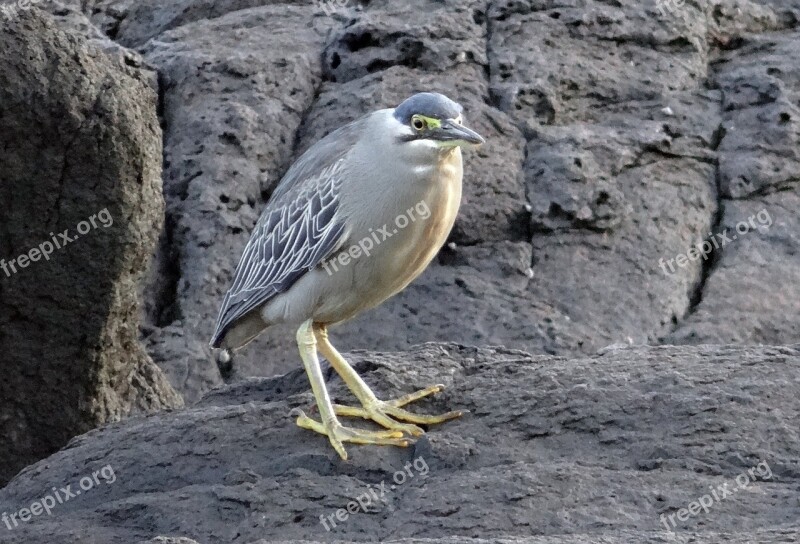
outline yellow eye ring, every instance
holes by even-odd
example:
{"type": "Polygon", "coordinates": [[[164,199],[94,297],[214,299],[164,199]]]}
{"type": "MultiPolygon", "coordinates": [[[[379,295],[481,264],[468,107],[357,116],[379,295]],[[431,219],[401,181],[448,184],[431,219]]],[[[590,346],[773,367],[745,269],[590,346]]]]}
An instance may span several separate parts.
{"type": "Polygon", "coordinates": [[[412,127],[417,130],[419,131],[425,128],[426,124],[426,122],[422,118],[418,116],[414,116],[412,119],[412,127]]]}

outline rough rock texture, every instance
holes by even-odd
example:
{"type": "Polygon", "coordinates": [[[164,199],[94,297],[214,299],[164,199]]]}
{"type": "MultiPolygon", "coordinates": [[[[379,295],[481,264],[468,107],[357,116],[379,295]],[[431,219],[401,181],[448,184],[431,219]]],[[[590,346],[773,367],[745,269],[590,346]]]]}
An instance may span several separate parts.
{"type": "MultiPolygon", "coordinates": [[[[0,328],[0,347],[12,363],[0,385],[0,482],[96,425],[136,415],[73,439],[65,449],[23,470],[0,494],[0,543],[166,544],[368,542],[474,544],[800,542],[800,394],[800,255],[800,0],[647,0],[643,2],[509,0],[51,0],[26,9],[0,21],[0,203],[0,328]],[[265,201],[292,161],[322,136],[370,110],[392,106],[421,89],[446,93],[466,106],[466,122],[488,138],[486,146],[466,156],[463,205],[449,243],[422,277],[393,300],[332,332],[338,347],[398,351],[350,354],[358,370],[383,398],[439,382],[447,391],[412,408],[425,413],[468,408],[470,415],[433,429],[409,449],[348,446],[351,461],[341,462],[323,437],[296,428],[288,413],[313,403],[290,330],[277,327],[237,354],[232,371],[218,368],[206,343],[237,260],[265,201]],[[93,215],[102,223],[51,256],[6,275],[4,264],[93,215]],[[69,485],[76,495],[25,522],[36,501],[69,485]],[[384,483],[386,493],[343,522],[335,513],[384,483]],[[686,518],[680,512],[727,485],[733,492],[686,518]],[[141,416],[183,403],[167,379],[192,408],[141,416]]],[[[340,381],[326,369],[335,401],[354,402],[340,381]]]]}
{"type": "MultiPolygon", "coordinates": [[[[151,282],[150,329],[148,339],[152,354],[190,401],[209,387],[222,383],[208,345],[222,297],[230,284],[232,271],[262,208],[262,192],[274,186],[289,163],[297,129],[321,79],[322,20],[319,29],[308,27],[304,10],[285,6],[271,6],[236,12],[217,19],[190,24],[167,33],[149,44],[144,52],[147,61],[159,66],[165,134],[164,190],[167,202],[167,225],[163,236],[158,269],[151,282]]],[[[255,368],[271,345],[264,340],[242,357],[255,368]]]]}
{"type": "Polygon", "coordinates": [[[723,137],[720,144],[719,181],[722,199],[721,218],[716,232],[728,232],[732,241],[714,255],[702,295],[695,311],[670,337],[669,341],[699,343],[780,343],[800,336],[800,292],[800,242],[800,78],[800,57],[796,54],[800,33],[796,31],[790,34],[754,37],[739,49],[727,53],[717,62],[714,77],[718,85],[725,90],[723,105],[723,137]]]}
{"type": "Polygon", "coordinates": [[[721,249],[713,264],[713,268],[703,290],[703,297],[694,311],[668,339],[672,343],[717,343],[772,344],[787,338],[800,338],[800,324],[795,317],[800,314],[800,298],[795,288],[800,284],[800,196],[795,192],[781,192],[745,201],[737,200],[726,202],[720,232],[727,232],[732,241],[721,249]],[[738,233],[737,228],[745,232],[745,225],[750,228],[744,234],[738,233]]]}
{"type": "MultiPolygon", "coordinates": [[[[158,537],[189,538],[199,543],[313,542],[582,543],[794,542],[800,538],[798,488],[800,481],[800,441],[796,427],[800,412],[797,378],[800,368],[800,346],[754,348],[701,346],[607,349],[602,354],[579,358],[531,356],[521,351],[427,344],[411,351],[391,354],[353,353],[357,368],[385,399],[437,382],[447,385],[445,392],[412,408],[423,413],[457,408],[472,411],[462,419],[434,427],[410,449],[349,446],[350,462],[340,461],[324,437],[297,428],[288,414],[293,407],[306,407],[313,401],[300,370],[279,378],[255,378],[215,390],[190,410],[129,419],[74,439],[66,449],[26,469],[0,493],[0,511],[14,512],[36,500],[51,486],[76,488],[83,477],[111,465],[114,475],[34,520],[2,533],[6,543],[97,541],[130,544],[158,537]],[[695,515],[676,522],[675,533],[667,532],[668,516],[726,484],[729,493],[695,515]],[[371,489],[380,497],[361,511],[327,531],[320,521],[371,489]]],[[[337,378],[331,380],[332,397],[340,402],[353,402],[337,378]]]]}
{"type": "Polygon", "coordinates": [[[400,349],[433,339],[499,345],[557,354],[588,353],[610,343],[793,342],[800,326],[797,244],[800,167],[798,63],[800,4],[797,0],[610,3],[501,0],[321,1],[314,2],[239,0],[232,2],[99,0],[80,4],[85,16],[119,44],[136,49],[159,74],[165,151],[164,182],[168,217],[145,297],[147,349],[191,403],[209,388],[240,377],[271,374],[298,366],[293,331],[276,327],[237,355],[233,375],[221,375],[206,345],[217,309],[243,246],[266,198],[293,159],[324,134],[370,110],[394,105],[414,91],[443,91],[465,104],[467,121],[489,138],[486,147],[467,156],[463,206],[449,244],[429,270],[400,296],[333,332],[340,348],[400,349]],[[776,221],[702,258],[691,249],[763,209],[776,221]]]}
{"type": "Polygon", "coordinates": [[[4,209],[0,219],[0,350],[4,355],[4,375],[0,387],[0,483],[4,483],[21,468],[63,446],[70,438],[95,426],[133,413],[180,406],[183,402],[139,344],[139,282],[146,269],[164,219],[160,177],[161,135],[154,110],[156,97],[143,74],[131,67],[124,70],[82,40],[58,30],[36,10],[23,10],[16,19],[0,21],[0,201],[4,209]]]}

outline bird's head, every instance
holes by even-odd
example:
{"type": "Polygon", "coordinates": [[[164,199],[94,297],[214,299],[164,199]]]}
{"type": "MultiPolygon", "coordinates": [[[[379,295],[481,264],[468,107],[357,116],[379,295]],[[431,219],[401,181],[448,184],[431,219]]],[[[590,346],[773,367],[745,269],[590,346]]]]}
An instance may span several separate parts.
{"type": "Polygon", "coordinates": [[[393,129],[399,144],[446,150],[450,150],[457,147],[467,148],[476,147],[486,142],[479,134],[463,125],[462,106],[441,94],[425,92],[416,94],[407,99],[393,110],[393,117],[397,122],[393,129]]]}

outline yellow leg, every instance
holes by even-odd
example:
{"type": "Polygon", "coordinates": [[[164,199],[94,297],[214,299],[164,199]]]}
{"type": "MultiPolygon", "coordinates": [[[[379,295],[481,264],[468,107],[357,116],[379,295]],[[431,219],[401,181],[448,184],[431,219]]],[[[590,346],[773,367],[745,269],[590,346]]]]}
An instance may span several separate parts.
{"type": "Polygon", "coordinates": [[[412,393],[391,401],[380,401],[368,386],[329,341],[327,331],[324,326],[318,326],[314,330],[320,351],[330,363],[362,405],[362,407],[352,407],[340,405],[333,405],[334,412],[339,415],[359,417],[372,420],[388,429],[400,431],[415,436],[425,434],[423,430],[415,424],[437,424],[461,416],[463,411],[454,411],[439,415],[418,415],[400,408],[419,399],[444,390],[444,385],[437,385],[412,393]],[[401,423],[395,420],[405,421],[409,423],[401,423]]]}
{"type": "Polygon", "coordinates": [[[399,431],[383,431],[377,432],[343,427],[338,420],[325,385],[317,355],[317,344],[312,320],[308,320],[297,330],[297,341],[300,354],[304,364],[321,417],[322,422],[317,422],[305,415],[302,411],[298,411],[297,425],[326,435],[334,448],[343,460],[347,460],[347,454],[342,443],[347,442],[362,444],[370,444],[404,446],[408,446],[409,440],[403,437],[403,433],[399,431]]]}

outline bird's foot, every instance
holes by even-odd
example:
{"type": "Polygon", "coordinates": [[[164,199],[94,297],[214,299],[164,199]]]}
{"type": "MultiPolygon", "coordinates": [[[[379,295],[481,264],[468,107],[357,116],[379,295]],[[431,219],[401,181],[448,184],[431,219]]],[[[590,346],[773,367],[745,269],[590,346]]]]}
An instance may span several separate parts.
{"type": "Polygon", "coordinates": [[[461,416],[465,411],[453,411],[438,415],[426,415],[416,414],[401,408],[405,405],[443,390],[444,385],[435,385],[390,401],[382,401],[377,399],[371,402],[366,403],[361,407],[355,407],[333,404],[334,410],[337,415],[363,418],[372,420],[382,426],[393,431],[400,431],[411,436],[421,436],[425,432],[417,425],[428,425],[441,423],[461,416]]]}
{"type": "Polygon", "coordinates": [[[327,436],[331,444],[342,459],[347,460],[348,456],[342,442],[358,444],[388,445],[406,447],[414,441],[404,436],[403,432],[395,430],[381,431],[373,431],[344,427],[336,421],[326,425],[309,417],[301,410],[296,409],[291,413],[298,416],[296,422],[299,427],[311,430],[327,436]]]}

